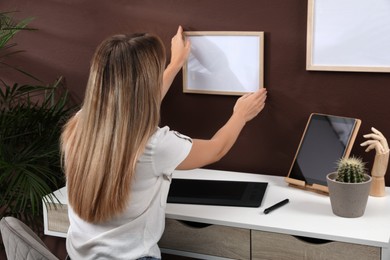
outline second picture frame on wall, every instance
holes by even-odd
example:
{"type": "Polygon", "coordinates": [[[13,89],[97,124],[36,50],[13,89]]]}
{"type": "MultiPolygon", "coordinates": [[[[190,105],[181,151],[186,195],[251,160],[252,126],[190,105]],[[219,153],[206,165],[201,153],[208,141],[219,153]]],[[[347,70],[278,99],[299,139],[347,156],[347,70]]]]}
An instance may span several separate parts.
{"type": "Polygon", "coordinates": [[[351,1],[347,0],[308,0],[307,43],[307,56],[306,69],[310,71],[314,70],[319,71],[344,71],[367,72],[390,72],[390,2],[386,0],[378,0],[374,1],[360,0],[351,1]]]}

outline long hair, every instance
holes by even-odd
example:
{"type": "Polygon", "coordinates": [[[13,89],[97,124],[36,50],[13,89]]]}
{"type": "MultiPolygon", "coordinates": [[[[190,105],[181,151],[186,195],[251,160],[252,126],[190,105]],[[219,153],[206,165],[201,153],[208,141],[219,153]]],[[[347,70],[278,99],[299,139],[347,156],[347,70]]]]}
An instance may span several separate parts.
{"type": "Polygon", "coordinates": [[[132,35],[118,35],[108,38],[100,44],[93,57],[84,101],[81,110],[65,125],[61,138],[61,148],[64,168],[67,181],[68,199],[75,213],[82,219],[91,223],[98,223],[108,220],[124,211],[129,201],[131,185],[137,159],[142,153],[149,138],[156,131],[160,118],[161,90],[163,74],[165,66],[165,52],[163,44],[158,37],[147,34],[134,34],[132,35]]]}

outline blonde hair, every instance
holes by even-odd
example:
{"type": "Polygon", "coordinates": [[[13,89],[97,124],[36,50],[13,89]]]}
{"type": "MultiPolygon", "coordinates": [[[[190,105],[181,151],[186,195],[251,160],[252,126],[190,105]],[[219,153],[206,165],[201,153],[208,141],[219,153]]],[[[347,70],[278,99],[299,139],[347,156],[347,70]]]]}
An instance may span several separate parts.
{"type": "Polygon", "coordinates": [[[165,64],[165,52],[163,44],[158,37],[147,34],[136,34],[132,35],[117,35],[109,38],[101,43],[93,57],[84,101],[81,110],[69,120],[63,131],[61,138],[61,148],[64,168],[67,180],[68,200],[74,211],[80,218],[88,222],[97,223],[105,221],[124,211],[130,199],[130,190],[137,159],[141,155],[150,136],[156,131],[160,118],[161,90],[162,81],[165,64]]]}

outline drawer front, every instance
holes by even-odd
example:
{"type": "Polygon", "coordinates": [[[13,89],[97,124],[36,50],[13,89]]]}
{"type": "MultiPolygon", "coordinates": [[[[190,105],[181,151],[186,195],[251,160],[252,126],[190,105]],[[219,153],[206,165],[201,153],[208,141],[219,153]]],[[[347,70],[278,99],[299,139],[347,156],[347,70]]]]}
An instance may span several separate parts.
{"type": "Polygon", "coordinates": [[[57,232],[67,233],[70,223],[69,224],[68,213],[68,209],[67,205],[56,204],[52,203],[46,203],[47,212],[48,230],[52,231],[57,232]]]}
{"type": "Polygon", "coordinates": [[[160,248],[164,248],[215,256],[236,259],[250,259],[250,230],[216,225],[206,225],[197,227],[172,219],[166,219],[166,224],[164,233],[159,243],[160,248]]]}
{"type": "Polygon", "coordinates": [[[308,242],[293,236],[289,235],[268,232],[258,231],[252,231],[252,259],[283,260],[294,260],[298,259],[313,260],[375,260],[380,260],[381,256],[381,249],[377,247],[331,241],[321,241],[321,243],[316,243],[308,242]]]}

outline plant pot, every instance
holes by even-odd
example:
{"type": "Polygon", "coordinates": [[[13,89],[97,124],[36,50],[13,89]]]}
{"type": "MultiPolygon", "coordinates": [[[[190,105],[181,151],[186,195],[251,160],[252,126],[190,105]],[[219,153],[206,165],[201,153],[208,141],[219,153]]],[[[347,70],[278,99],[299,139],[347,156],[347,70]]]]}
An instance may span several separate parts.
{"type": "Polygon", "coordinates": [[[367,203],[371,185],[372,177],[366,174],[365,175],[365,182],[359,183],[348,183],[340,182],[335,180],[338,173],[334,172],[327,175],[327,181],[329,192],[329,194],[332,210],[334,214],[341,217],[352,218],[360,217],[364,214],[367,203]]]}

